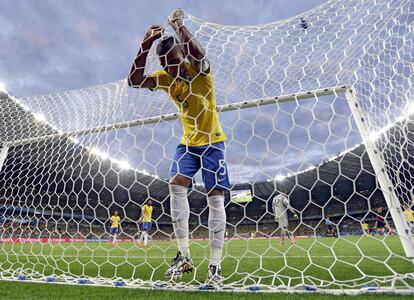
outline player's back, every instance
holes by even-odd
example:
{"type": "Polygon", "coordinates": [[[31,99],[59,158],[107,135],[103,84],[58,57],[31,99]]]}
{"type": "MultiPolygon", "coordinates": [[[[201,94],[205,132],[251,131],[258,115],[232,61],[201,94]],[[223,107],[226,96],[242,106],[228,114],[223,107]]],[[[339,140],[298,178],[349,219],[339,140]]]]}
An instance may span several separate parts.
{"type": "Polygon", "coordinates": [[[143,222],[151,222],[152,218],[152,215],[153,207],[149,205],[145,204],[143,207],[143,222]]]}
{"type": "Polygon", "coordinates": [[[273,202],[272,204],[274,213],[276,217],[280,217],[285,214],[286,214],[287,207],[288,205],[288,201],[287,197],[282,194],[279,194],[273,198],[273,202]]]}
{"type": "Polygon", "coordinates": [[[111,227],[117,227],[119,226],[120,218],[120,217],[116,215],[112,215],[114,216],[111,216],[111,227]]]}

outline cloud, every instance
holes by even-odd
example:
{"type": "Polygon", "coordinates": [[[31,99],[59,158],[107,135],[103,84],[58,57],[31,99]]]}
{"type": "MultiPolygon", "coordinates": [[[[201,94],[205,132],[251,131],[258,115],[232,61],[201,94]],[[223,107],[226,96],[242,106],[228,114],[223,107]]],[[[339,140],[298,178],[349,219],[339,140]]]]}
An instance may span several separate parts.
{"type": "MultiPolygon", "coordinates": [[[[272,22],[295,15],[325,2],[324,0],[304,1],[231,1],[216,0],[207,2],[181,1],[168,1],[159,6],[152,1],[67,1],[30,1],[22,2],[8,1],[0,3],[0,8],[4,12],[0,18],[0,80],[4,81],[11,92],[18,96],[45,94],[82,88],[120,79],[126,76],[143,34],[148,26],[154,23],[166,24],[166,17],[175,7],[181,7],[196,17],[216,23],[235,25],[252,25],[272,22]]],[[[235,120],[234,123],[223,121],[224,127],[231,138],[228,149],[232,154],[229,158],[230,167],[237,181],[269,176],[276,176],[280,169],[296,170],[307,163],[331,154],[315,145],[306,147],[308,143],[306,129],[300,129],[287,121],[291,116],[288,108],[284,116],[275,113],[276,109],[265,109],[242,112],[242,116],[231,117],[227,114],[228,120],[235,120]],[[291,130],[298,130],[297,138],[292,134],[290,144],[268,138],[267,120],[270,124],[270,131],[274,131],[274,126],[284,134],[291,130]],[[293,145],[302,147],[302,157],[298,157],[298,151],[289,146],[293,145]],[[276,154],[270,150],[278,148],[288,152],[276,154]]],[[[139,168],[154,166],[153,171],[162,176],[168,176],[168,159],[164,161],[156,157],[171,156],[179,139],[177,131],[173,131],[174,141],[161,147],[151,141],[148,145],[153,157],[136,148],[142,141],[154,140],[154,132],[149,131],[142,136],[140,141],[128,138],[105,141],[108,152],[118,159],[129,159],[131,164],[139,168]],[[125,143],[133,147],[137,153],[129,151],[125,143]]],[[[221,101],[263,97],[262,90],[255,87],[269,81],[267,75],[259,74],[252,71],[250,75],[256,83],[250,82],[248,86],[240,86],[246,83],[243,78],[240,82],[226,81],[227,72],[217,77],[218,97],[221,101]]],[[[247,58],[240,68],[249,68],[258,62],[247,55],[247,51],[258,51],[253,47],[244,47],[244,54],[247,58]]],[[[281,92],[282,83],[271,83],[264,95],[275,96],[281,92]]],[[[302,74],[299,60],[288,75],[296,81],[302,74]]],[[[335,126],[336,122],[343,125],[343,120],[333,120],[331,124],[339,135],[345,132],[345,126],[335,126]]],[[[335,152],[348,142],[339,139],[330,141],[335,152]]],[[[320,67],[315,64],[306,64],[307,72],[318,74],[320,67]]],[[[317,124],[315,130],[324,131],[324,126],[317,124]]],[[[305,119],[303,115],[295,121],[299,123],[305,119]]],[[[311,110],[305,111],[308,120],[311,110]]],[[[242,55],[233,63],[240,63],[242,55]]],[[[274,69],[276,76],[281,69],[274,69]]],[[[76,104],[72,109],[76,115],[76,104]]],[[[295,89],[294,85],[286,88],[295,89]]]]}

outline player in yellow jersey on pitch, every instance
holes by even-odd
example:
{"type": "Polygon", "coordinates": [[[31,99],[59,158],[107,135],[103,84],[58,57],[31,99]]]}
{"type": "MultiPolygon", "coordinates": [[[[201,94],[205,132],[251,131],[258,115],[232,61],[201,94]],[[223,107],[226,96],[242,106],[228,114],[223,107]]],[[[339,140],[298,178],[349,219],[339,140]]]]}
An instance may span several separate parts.
{"type": "Polygon", "coordinates": [[[128,78],[128,85],[135,88],[146,88],[152,90],[161,90],[168,94],[179,112],[183,129],[183,135],[180,143],[177,147],[170,173],[171,180],[169,185],[170,191],[171,217],[178,244],[178,252],[172,263],[166,272],[167,277],[179,277],[184,273],[192,271],[193,267],[189,249],[189,219],[190,211],[187,196],[188,189],[195,174],[201,169],[204,184],[208,194],[207,201],[209,208],[209,219],[208,223],[210,246],[210,261],[206,279],[206,284],[213,287],[222,285],[221,264],[226,218],[224,203],[224,191],[230,187],[227,169],[224,158],[226,136],[221,127],[216,107],[216,102],[213,78],[210,63],[202,46],[186,27],[183,22],[184,14],[181,9],[177,9],[170,16],[168,20],[177,37],[171,36],[163,36],[164,26],[154,25],[148,29],[135,59],[128,78]],[[161,38],[155,50],[163,68],[146,76],[145,71],[147,57],[153,43],[161,38]]]}
{"type": "Polygon", "coordinates": [[[363,232],[363,234],[368,235],[370,234],[369,224],[365,222],[364,222],[362,223],[361,224],[361,228],[363,232]]]}
{"type": "Polygon", "coordinates": [[[120,226],[120,222],[121,220],[118,214],[118,211],[114,211],[114,215],[111,216],[110,220],[111,224],[110,233],[112,236],[112,245],[116,245],[117,241],[117,237],[119,230],[120,226]]]}
{"type": "Polygon", "coordinates": [[[148,247],[148,238],[149,234],[148,234],[151,229],[152,225],[152,214],[153,210],[152,201],[151,199],[148,199],[145,203],[142,208],[141,216],[139,221],[141,224],[141,230],[140,241],[139,246],[148,247]]]}
{"type": "Polygon", "coordinates": [[[412,234],[414,233],[414,213],[410,206],[411,205],[406,204],[404,207],[404,211],[403,212],[405,216],[409,226],[412,234]]]}

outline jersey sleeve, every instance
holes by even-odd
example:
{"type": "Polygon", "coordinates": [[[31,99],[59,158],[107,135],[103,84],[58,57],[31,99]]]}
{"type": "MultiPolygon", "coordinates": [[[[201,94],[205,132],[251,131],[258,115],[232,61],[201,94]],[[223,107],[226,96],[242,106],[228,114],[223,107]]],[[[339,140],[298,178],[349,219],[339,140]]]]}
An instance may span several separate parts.
{"type": "Polygon", "coordinates": [[[166,71],[162,70],[157,70],[149,75],[148,77],[153,79],[155,83],[155,88],[151,89],[152,90],[161,90],[168,91],[170,84],[170,76],[166,71]]]}

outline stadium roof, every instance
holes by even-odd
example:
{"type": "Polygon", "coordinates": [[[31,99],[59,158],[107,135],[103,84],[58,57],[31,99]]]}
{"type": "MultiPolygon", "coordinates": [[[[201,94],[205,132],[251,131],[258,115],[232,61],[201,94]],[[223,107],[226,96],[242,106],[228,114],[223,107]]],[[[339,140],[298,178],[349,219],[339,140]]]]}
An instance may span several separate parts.
{"type": "MultiPolygon", "coordinates": [[[[108,209],[108,205],[116,204],[122,207],[141,203],[150,196],[158,200],[163,200],[169,197],[168,184],[166,180],[129,168],[123,168],[110,159],[100,158],[71,137],[65,136],[11,147],[0,174],[2,190],[9,202],[15,205],[23,201],[27,207],[47,206],[51,208],[59,203],[59,207],[76,205],[80,209],[87,205],[94,208],[108,209]]],[[[310,190],[326,191],[327,197],[332,197],[333,187],[346,185],[344,189],[338,189],[337,193],[349,193],[349,186],[357,178],[366,178],[370,185],[375,185],[374,172],[364,146],[360,145],[354,149],[305,172],[287,177],[281,181],[275,180],[250,184],[239,184],[233,187],[237,189],[253,186],[254,196],[260,199],[268,199],[275,191],[276,186],[284,186],[290,189],[302,190],[311,198],[310,190]]],[[[2,143],[30,137],[39,136],[58,134],[58,130],[41,121],[13,97],[3,95],[0,103],[3,116],[0,121],[2,126],[8,130],[2,132],[0,138],[2,143]]],[[[395,155],[395,149],[391,148],[393,138],[397,141],[403,136],[409,137],[408,141],[400,144],[407,154],[413,153],[412,142],[413,123],[411,119],[402,121],[384,133],[391,142],[382,146],[384,156],[393,164],[400,164],[407,159],[395,155]]],[[[205,201],[204,195],[198,192],[202,189],[196,186],[196,192],[189,195],[196,206],[197,200],[205,201]]],[[[411,167],[405,167],[406,172],[411,172],[411,167]]],[[[410,180],[410,175],[401,177],[410,180]]]]}

